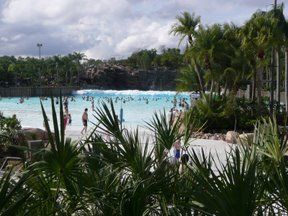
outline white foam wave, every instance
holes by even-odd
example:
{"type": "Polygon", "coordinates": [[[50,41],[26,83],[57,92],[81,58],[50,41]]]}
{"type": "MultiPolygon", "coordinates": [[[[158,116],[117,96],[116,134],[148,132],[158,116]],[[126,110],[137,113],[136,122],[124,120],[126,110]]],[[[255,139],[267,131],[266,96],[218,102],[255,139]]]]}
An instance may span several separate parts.
{"type": "MultiPolygon", "coordinates": [[[[74,95],[78,95],[95,94],[105,94],[124,95],[148,95],[152,96],[157,95],[167,95],[171,96],[179,94],[184,95],[190,95],[191,93],[189,92],[179,92],[181,93],[174,91],[155,91],[149,90],[149,91],[131,90],[119,90],[121,91],[115,90],[100,90],[90,89],[86,89],[84,90],[80,90],[73,92],[74,95]]],[[[199,94],[193,93],[192,92],[193,95],[197,95],[199,94]]]]}

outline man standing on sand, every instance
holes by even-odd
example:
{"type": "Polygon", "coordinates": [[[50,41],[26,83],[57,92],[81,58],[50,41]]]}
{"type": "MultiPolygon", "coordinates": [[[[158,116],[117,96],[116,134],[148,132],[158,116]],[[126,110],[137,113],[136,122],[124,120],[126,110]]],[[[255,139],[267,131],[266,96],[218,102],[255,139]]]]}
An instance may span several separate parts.
{"type": "Polygon", "coordinates": [[[87,130],[88,118],[88,112],[87,114],[88,110],[86,107],[82,116],[83,129],[82,129],[81,133],[82,135],[84,130],[86,134],[87,130]]]}

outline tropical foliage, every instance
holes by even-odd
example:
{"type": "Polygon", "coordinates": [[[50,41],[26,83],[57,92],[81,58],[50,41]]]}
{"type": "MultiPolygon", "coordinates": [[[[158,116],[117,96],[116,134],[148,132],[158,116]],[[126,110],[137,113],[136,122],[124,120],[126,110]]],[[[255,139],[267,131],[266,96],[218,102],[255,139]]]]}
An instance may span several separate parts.
{"type": "Polygon", "coordinates": [[[171,28],[171,33],[180,36],[180,43],[183,43],[185,38],[187,38],[186,48],[184,54],[187,64],[180,70],[178,81],[178,89],[182,91],[198,91],[201,97],[195,104],[194,114],[196,118],[208,123],[207,126],[208,130],[219,129],[236,129],[245,130],[253,128],[253,123],[260,117],[277,116],[278,123],[286,122],[286,116],[284,111],[288,112],[288,81],[288,55],[283,53],[287,52],[287,41],[288,23],[284,15],[283,8],[283,4],[278,5],[276,0],[274,7],[268,11],[256,11],[249,20],[241,26],[237,26],[234,24],[214,24],[207,26],[201,25],[201,19],[193,13],[185,12],[176,17],[177,21],[171,28]],[[242,95],[248,100],[237,99],[240,90],[246,90],[249,95],[242,95]],[[286,90],[281,102],[286,101],[285,108],[281,107],[280,102],[280,92],[286,90]],[[265,91],[269,91],[269,99],[263,97],[265,91]],[[285,82],[282,81],[285,76],[285,82]]]}
{"type": "Polygon", "coordinates": [[[17,142],[18,134],[18,132],[21,128],[20,121],[15,117],[17,116],[9,117],[4,117],[0,112],[0,162],[4,156],[8,154],[15,156],[18,155],[16,156],[22,155],[20,150],[19,150],[12,146],[15,145],[21,144],[17,142]]]}
{"type": "MultiPolygon", "coordinates": [[[[121,129],[112,104],[104,104],[96,110],[95,119],[98,123],[85,141],[77,142],[65,138],[61,102],[60,106],[60,118],[57,117],[53,101],[52,108],[54,135],[52,135],[45,111],[42,105],[45,122],[49,135],[49,141],[50,147],[37,152],[37,161],[28,163],[20,176],[15,176],[12,172],[8,172],[0,179],[0,213],[6,215],[142,215],[270,215],[287,213],[287,194],[288,182],[285,156],[287,151],[286,131],[281,129],[272,120],[257,122],[253,143],[246,143],[241,146],[232,148],[221,161],[217,156],[189,149],[184,152],[189,155],[190,161],[181,163],[171,159],[169,151],[172,149],[173,143],[187,132],[179,133],[180,124],[176,123],[169,126],[169,120],[165,114],[155,114],[148,126],[155,135],[149,140],[140,135],[138,130],[131,132],[121,129]],[[182,172],[177,170],[182,165],[182,172]]],[[[191,129],[196,125],[186,125],[191,129]]],[[[191,140],[185,139],[191,144],[191,140]]]]}
{"type": "MultiPolygon", "coordinates": [[[[211,94],[215,92],[224,96],[231,95],[235,95],[240,88],[246,89],[249,83],[251,90],[252,99],[256,98],[256,94],[255,89],[257,89],[257,96],[259,104],[261,99],[261,93],[264,83],[266,88],[271,90],[275,88],[276,75],[274,67],[281,73],[279,77],[284,77],[284,67],[280,67],[279,63],[284,66],[284,58],[278,59],[280,62],[275,62],[275,53],[277,50],[279,56],[284,54],[283,50],[287,43],[287,39],[288,25],[285,19],[283,9],[283,5],[276,6],[268,12],[258,11],[242,26],[237,26],[234,24],[215,24],[207,26],[202,25],[199,17],[192,13],[185,12],[181,15],[176,17],[177,21],[171,28],[171,33],[180,36],[180,44],[186,36],[188,42],[185,49],[184,58],[189,64],[184,68],[180,74],[179,83],[179,90],[187,89],[199,91],[203,93],[208,90],[211,94]],[[186,80],[189,75],[194,84],[193,86],[186,80]],[[196,74],[192,76],[188,73],[196,74]]],[[[277,81],[277,90],[284,89],[284,82],[277,81]]]]}

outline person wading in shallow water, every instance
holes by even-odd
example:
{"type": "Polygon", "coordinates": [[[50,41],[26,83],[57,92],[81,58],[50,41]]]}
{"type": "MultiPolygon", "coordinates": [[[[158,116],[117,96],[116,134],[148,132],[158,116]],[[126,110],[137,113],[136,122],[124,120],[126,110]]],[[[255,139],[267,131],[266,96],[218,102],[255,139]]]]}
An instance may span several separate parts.
{"type": "Polygon", "coordinates": [[[87,114],[88,110],[86,107],[82,116],[83,130],[82,128],[81,134],[83,134],[84,130],[86,134],[87,130],[88,118],[88,112],[87,114]]]}

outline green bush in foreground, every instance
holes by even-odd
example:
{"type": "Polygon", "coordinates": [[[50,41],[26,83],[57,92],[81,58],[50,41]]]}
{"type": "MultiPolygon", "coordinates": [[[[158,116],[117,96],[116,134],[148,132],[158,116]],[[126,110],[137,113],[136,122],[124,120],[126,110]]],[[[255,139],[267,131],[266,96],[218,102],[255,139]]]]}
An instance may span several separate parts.
{"type": "MultiPolygon", "coordinates": [[[[285,153],[287,149],[286,134],[279,130],[275,122],[263,120],[257,124],[253,143],[248,143],[231,149],[226,155],[226,159],[222,161],[215,155],[205,154],[203,150],[199,152],[191,150],[187,152],[190,158],[188,164],[182,164],[184,172],[178,173],[179,163],[172,163],[166,155],[176,138],[189,134],[185,129],[182,135],[176,130],[181,124],[168,125],[169,121],[164,114],[156,114],[148,127],[156,134],[153,140],[148,141],[136,131],[132,132],[121,130],[112,103],[110,106],[103,104],[102,108],[97,109],[95,116],[98,123],[84,142],[75,142],[65,138],[62,114],[60,110],[60,123],[57,118],[53,101],[52,102],[52,112],[55,137],[49,132],[50,144],[51,148],[42,150],[37,153],[40,159],[26,167],[21,177],[15,178],[10,172],[0,179],[0,215],[7,215],[221,215],[238,216],[287,214],[288,202],[288,177],[285,153]]],[[[48,132],[50,130],[44,108],[43,113],[48,132]]],[[[185,137],[186,145],[192,144],[185,137]]],[[[193,125],[186,125],[187,128],[193,128],[193,125]]]]}
{"type": "Polygon", "coordinates": [[[4,117],[0,112],[0,160],[1,162],[1,158],[5,155],[11,155],[18,156],[22,155],[22,152],[18,149],[13,146],[14,145],[19,145],[18,141],[17,136],[18,138],[18,132],[21,128],[20,121],[15,117],[17,116],[8,117],[4,117]]]}

